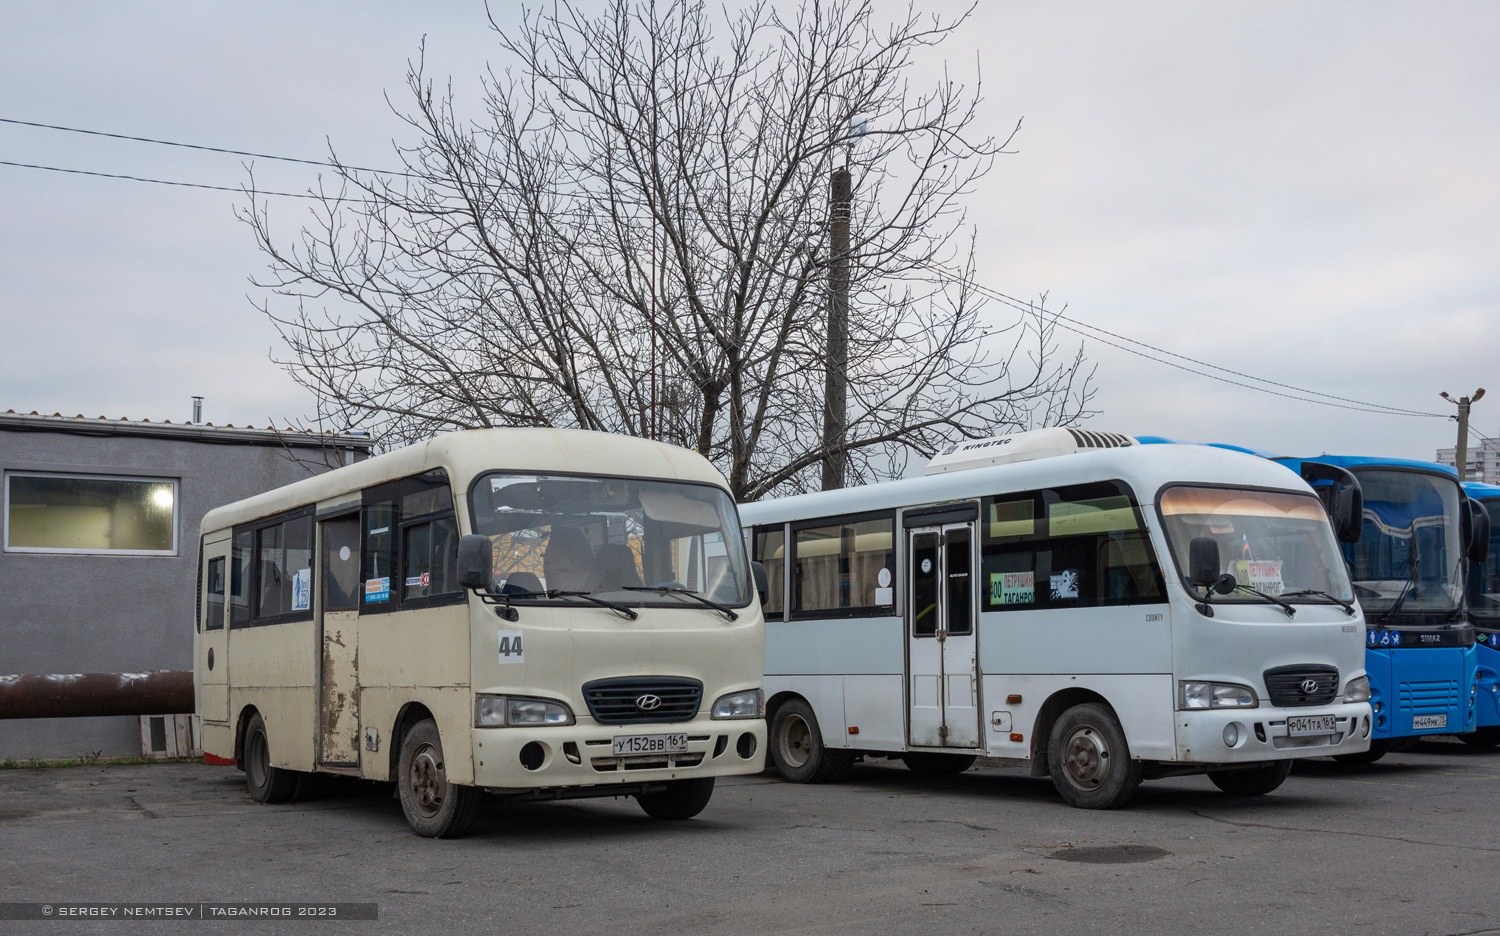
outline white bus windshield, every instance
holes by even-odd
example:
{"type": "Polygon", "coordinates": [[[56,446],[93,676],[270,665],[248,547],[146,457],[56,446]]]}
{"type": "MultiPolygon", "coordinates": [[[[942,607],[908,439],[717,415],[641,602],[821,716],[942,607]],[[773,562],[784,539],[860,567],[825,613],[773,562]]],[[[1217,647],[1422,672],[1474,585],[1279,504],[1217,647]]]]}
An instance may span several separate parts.
{"type": "Polygon", "coordinates": [[[1456,611],[1464,597],[1460,579],[1465,553],[1460,544],[1460,507],[1460,489],[1456,479],[1415,471],[1368,469],[1354,469],[1363,490],[1364,512],[1361,540],[1351,547],[1352,571],[1357,597],[1367,611],[1456,611]]]}
{"type": "MultiPolygon", "coordinates": [[[[1341,554],[1321,503],[1314,496],[1279,492],[1174,486],[1161,494],[1160,507],[1169,544],[1183,579],[1187,580],[1189,545],[1195,537],[1210,537],[1218,542],[1221,570],[1233,575],[1242,586],[1290,600],[1319,601],[1318,592],[1347,602],[1353,599],[1341,554]]],[[[1227,595],[1214,597],[1215,602],[1264,600],[1249,591],[1237,590],[1227,595]]]]}
{"type": "MultiPolygon", "coordinates": [[[[542,600],[542,592],[586,593],[625,604],[682,605],[666,591],[684,590],[733,608],[749,604],[750,578],[737,512],[727,492],[702,484],[624,478],[494,473],[482,476],[473,487],[474,531],[489,536],[494,544],[493,591],[542,600]],[[662,593],[646,592],[641,588],[662,588],[662,593]]],[[[567,595],[545,600],[567,602],[567,595]]]]}

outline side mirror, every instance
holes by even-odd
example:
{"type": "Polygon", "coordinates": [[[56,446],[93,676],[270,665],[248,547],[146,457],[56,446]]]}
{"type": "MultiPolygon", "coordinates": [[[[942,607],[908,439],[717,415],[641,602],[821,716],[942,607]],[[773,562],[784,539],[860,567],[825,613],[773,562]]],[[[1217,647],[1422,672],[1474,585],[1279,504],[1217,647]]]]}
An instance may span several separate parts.
{"type": "Polygon", "coordinates": [[[1189,577],[1192,583],[1200,587],[1209,588],[1217,583],[1221,575],[1221,570],[1218,543],[1211,537],[1195,537],[1190,541],[1189,560],[1189,577]]]}
{"type": "Polygon", "coordinates": [[[751,561],[751,571],[754,584],[762,605],[765,605],[768,601],[769,588],[767,571],[763,563],[756,561],[751,561]]]}
{"type": "Polygon", "coordinates": [[[457,560],[459,585],[466,589],[488,590],[493,580],[493,543],[488,536],[477,534],[471,534],[460,537],[457,560]]]}
{"type": "Polygon", "coordinates": [[[1314,489],[1323,503],[1339,542],[1354,543],[1359,541],[1363,527],[1363,513],[1362,490],[1358,481],[1352,473],[1340,467],[1318,462],[1306,461],[1301,464],[1299,473],[1314,489]]]}
{"type": "Polygon", "coordinates": [[[1492,529],[1491,520],[1487,508],[1476,499],[1468,499],[1468,505],[1471,517],[1471,534],[1466,557],[1472,562],[1480,564],[1487,562],[1489,557],[1492,529]]]}

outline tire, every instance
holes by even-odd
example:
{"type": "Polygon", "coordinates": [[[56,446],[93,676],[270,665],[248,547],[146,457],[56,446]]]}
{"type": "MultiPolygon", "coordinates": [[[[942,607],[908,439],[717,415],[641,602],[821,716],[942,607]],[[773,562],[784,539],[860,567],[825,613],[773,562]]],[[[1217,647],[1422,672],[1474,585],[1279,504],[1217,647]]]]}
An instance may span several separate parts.
{"type": "Polygon", "coordinates": [[[1244,770],[1209,771],[1208,776],[1215,786],[1227,794],[1246,797],[1261,796],[1269,793],[1280,787],[1290,774],[1293,760],[1285,759],[1267,763],[1252,769],[1244,770]]]}
{"type": "Polygon", "coordinates": [[[931,777],[955,775],[964,772],[976,762],[977,757],[973,755],[921,752],[907,752],[900,757],[909,770],[918,775],[931,777]]]}
{"type": "Polygon", "coordinates": [[[1111,809],[1126,805],[1135,794],[1142,780],[1143,764],[1131,758],[1123,730],[1109,707],[1095,703],[1086,703],[1065,710],[1053,725],[1049,736],[1048,755],[1049,773],[1060,796],[1072,806],[1089,809],[1111,809]]]}
{"type": "Polygon", "coordinates": [[[1491,750],[1500,746],[1500,726],[1481,727],[1472,732],[1455,736],[1466,745],[1477,750],[1491,750]]]}
{"type": "Polygon", "coordinates": [[[836,782],[847,778],[852,771],[854,754],[843,751],[830,751],[824,746],[820,728],[810,705],[799,697],[786,702],[776,709],[770,724],[769,754],[772,764],[784,779],[796,783],[836,782]]]}
{"type": "Polygon", "coordinates": [[[1335,761],[1347,765],[1366,765],[1374,763],[1384,757],[1390,750],[1391,744],[1388,740],[1377,739],[1371,741],[1369,750],[1365,752],[1337,755],[1332,756],[1335,761]]]}
{"type": "Polygon", "coordinates": [[[715,784],[714,777],[672,781],[667,784],[668,789],[659,793],[643,794],[636,797],[639,805],[648,816],[660,820],[682,820],[691,819],[702,811],[711,799],[715,784]]]}
{"type": "Polygon", "coordinates": [[[482,794],[477,788],[450,783],[447,778],[442,746],[435,720],[425,719],[412,727],[403,738],[400,750],[397,783],[398,793],[403,812],[414,832],[425,837],[454,838],[466,833],[477,816],[482,794]]]}
{"type": "Polygon", "coordinates": [[[264,721],[260,714],[256,713],[252,717],[247,727],[244,743],[244,766],[248,793],[255,801],[263,803],[284,803],[294,795],[298,781],[298,772],[272,766],[270,762],[268,738],[264,721]]]}

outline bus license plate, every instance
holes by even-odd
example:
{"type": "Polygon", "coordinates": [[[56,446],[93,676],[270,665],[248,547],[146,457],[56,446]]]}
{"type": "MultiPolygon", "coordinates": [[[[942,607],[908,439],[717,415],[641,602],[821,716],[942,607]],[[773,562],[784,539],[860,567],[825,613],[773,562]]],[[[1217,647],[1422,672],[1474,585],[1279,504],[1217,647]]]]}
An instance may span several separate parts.
{"type": "Polygon", "coordinates": [[[688,738],[686,734],[658,734],[656,735],[639,735],[617,736],[613,737],[613,755],[625,755],[663,753],[678,753],[687,751],[688,738]]]}
{"type": "Polygon", "coordinates": [[[1337,729],[1337,720],[1335,715],[1320,715],[1316,716],[1292,716],[1288,718],[1288,735],[1293,736],[1319,735],[1335,733],[1337,729]]]}
{"type": "Polygon", "coordinates": [[[1446,728],[1447,724],[1447,717],[1445,713],[1441,715],[1421,716],[1414,716],[1413,721],[1413,730],[1439,729],[1446,728]]]}

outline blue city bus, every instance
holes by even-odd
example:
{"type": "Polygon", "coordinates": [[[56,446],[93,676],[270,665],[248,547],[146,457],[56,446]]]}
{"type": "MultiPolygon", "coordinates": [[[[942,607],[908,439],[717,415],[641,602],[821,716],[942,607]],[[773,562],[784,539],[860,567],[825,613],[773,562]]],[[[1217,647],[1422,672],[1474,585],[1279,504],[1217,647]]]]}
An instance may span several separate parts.
{"type": "Polygon", "coordinates": [[[1471,562],[1468,584],[1469,613],[1476,630],[1478,685],[1476,712],[1476,731],[1460,737],[1474,747],[1489,748],[1500,746],[1500,486],[1467,481],[1463,486],[1471,500],[1484,514],[1483,520],[1488,520],[1488,551],[1484,557],[1471,562]]]}
{"type": "Polygon", "coordinates": [[[1454,468],[1430,462],[1395,458],[1323,455],[1309,458],[1276,458],[1280,463],[1306,476],[1320,464],[1347,470],[1358,480],[1363,499],[1363,522],[1358,541],[1344,545],[1356,596],[1365,613],[1368,672],[1376,721],[1369,752],[1338,757],[1344,762],[1371,763],[1389,751],[1407,748],[1424,736],[1468,733],[1475,729],[1477,695],[1475,630],[1467,616],[1466,588],[1469,554],[1474,550],[1472,517],[1454,468]]]}
{"type": "MultiPolygon", "coordinates": [[[[1358,482],[1360,529],[1339,531],[1356,596],[1364,612],[1366,628],[1366,663],[1376,721],[1369,752],[1336,756],[1345,763],[1372,763],[1391,751],[1405,749],[1424,736],[1454,734],[1467,741],[1476,726],[1478,694],[1476,632],[1467,615],[1467,563],[1480,544],[1473,541],[1474,526],[1467,500],[1453,467],[1410,459],[1327,455],[1293,458],[1233,445],[1214,445],[1273,459],[1306,478],[1332,511],[1338,475],[1346,471],[1358,482]]],[[[1175,442],[1161,436],[1136,437],[1144,444],[1175,442]]]]}

